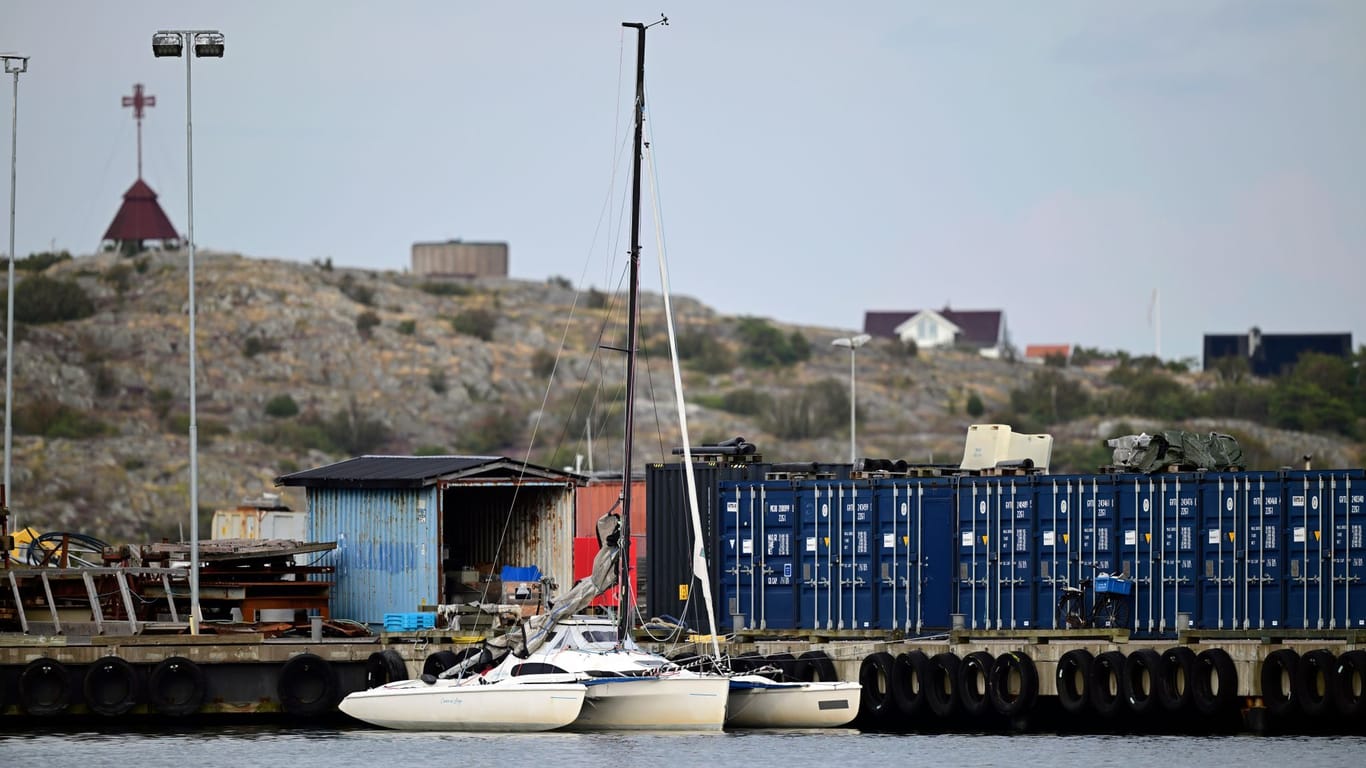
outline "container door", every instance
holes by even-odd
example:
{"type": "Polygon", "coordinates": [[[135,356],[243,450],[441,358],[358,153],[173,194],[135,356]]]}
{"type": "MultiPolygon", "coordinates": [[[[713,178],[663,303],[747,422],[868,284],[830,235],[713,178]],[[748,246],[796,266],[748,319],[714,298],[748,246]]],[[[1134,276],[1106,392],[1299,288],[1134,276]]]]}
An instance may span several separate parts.
{"type": "Polygon", "coordinates": [[[1287,545],[1287,588],[1286,621],[1288,627],[1298,629],[1326,629],[1330,621],[1331,573],[1326,564],[1332,553],[1335,523],[1330,474],[1321,472],[1289,472],[1286,479],[1286,494],[1288,498],[1287,545]]]}
{"type": "Polygon", "coordinates": [[[1085,505],[1082,499],[1083,480],[1077,477],[1058,476],[1039,478],[1036,483],[1036,519],[1037,541],[1035,547],[1037,554],[1036,617],[1041,628],[1064,628],[1058,621],[1057,604],[1064,588],[1079,583],[1079,577],[1074,576],[1080,563],[1080,531],[1078,511],[1085,505]]]}
{"type": "Polygon", "coordinates": [[[961,478],[958,489],[959,592],[959,612],[965,614],[969,628],[1007,629],[1035,627],[1034,568],[1034,488],[1031,478],[961,478]]]}
{"type": "Polygon", "coordinates": [[[757,538],[762,544],[759,565],[759,628],[796,629],[800,627],[798,620],[796,586],[798,519],[796,493],[789,483],[766,483],[760,487],[760,504],[763,514],[759,519],[760,527],[757,538]]]}
{"type": "Polygon", "coordinates": [[[1283,525],[1283,486],[1279,474],[1267,472],[1209,474],[1202,481],[1199,581],[1201,586],[1199,627],[1207,629],[1279,628],[1283,626],[1283,562],[1280,551],[1283,525]]]}
{"type": "Polygon", "coordinates": [[[723,482],[718,489],[722,500],[719,531],[721,558],[720,567],[719,602],[722,611],[721,624],[733,631],[757,626],[755,578],[754,525],[758,491],[757,484],[746,482],[723,482]]]}
{"type": "Polygon", "coordinates": [[[1332,498],[1342,524],[1335,526],[1335,551],[1340,554],[1334,561],[1334,578],[1335,590],[1340,590],[1343,597],[1333,613],[1340,627],[1355,629],[1366,628],[1366,502],[1366,475],[1359,469],[1334,477],[1332,498]]]}
{"type": "Polygon", "coordinates": [[[996,541],[993,536],[994,486],[976,479],[961,478],[957,489],[956,500],[956,521],[958,547],[957,564],[957,614],[963,614],[965,626],[970,629],[986,629],[991,627],[989,620],[992,614],[991,568],[996,541]]]}
{"type": "Polygon", "coordinates": [[[908,635],[915,632],[913,601],[916,595],[915,583],[919,557],[920,538],[917,523],[920,519],[920,504],[923,496],[916,480],[891,479],[877,482],[874,493],[878,535],[874,561],[878,625],[881,629],[904,631],[908,635]]]}
{"type": "Polygon", "coordinates": [[[926,478],[917,485],[917,505],[919,516],[915,523],[918,539],[915,586],[917,591],[914,602],[917,633],[934,629],[947,630],[951,624],[952,587],[953,583],[953,540],[955,489],[951,480],[946,478],[926,478]]]}
{"type": "Polygon", "coordinates": [[[1035,559],[1034,555],[1035,497],[1033,482],[1030,478],[1020,477],[996,481],[998,508],[995,522],[998,529],[997,563],[994,578],[999,598],[997,603],[996,629],[1036,628],[1034,588],[1035,559]]]}
{"type": "Polygon", "coordinates": [[[833,586],[836,578],[833,544],[838,541],[835,525],[838,516],[833,487],[830,483],[805,483],[797,490],[797,502],[800,508],[802,545],[800,554],[801,574],[799,611],[804,625],[814,629],[834,629],[836,609],[833,586]]]}
{"type": "Polygon", "coordinates": [[[837,598],[836,629],[861,629],[875,626],[872,571],[873,539],[875,532],[872,487],[866,483],[846,482],[834,485],[835,503],[839,513],[837,523],[839,547],[837,554],[836,584],[837,598]]]}
{"type": "Polygon", "coordinates": [[[1152,476],[1125,478],[1118,483],[1122,542],[1119,555],[1120,572],[1131,576],[1135,583],[1130,605],[1131,627],[1136,634],[1159,634],[1177,631],[1176,614],[1196,615],[1196,529],[1200,499],[1198,477],[1190,474],[1164,474],[1152,476]]]}

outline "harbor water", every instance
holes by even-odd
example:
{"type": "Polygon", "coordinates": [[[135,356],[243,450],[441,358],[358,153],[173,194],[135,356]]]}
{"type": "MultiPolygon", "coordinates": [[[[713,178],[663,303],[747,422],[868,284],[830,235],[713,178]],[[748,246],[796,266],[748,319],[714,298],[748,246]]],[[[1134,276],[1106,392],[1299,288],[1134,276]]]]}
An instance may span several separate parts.
{"type": "Polygon", "coordinates": [[[372,768],[385,765],[455,764],[460,765],[553,765],[568,768],[597,768],[603,765],[782,765],[786,768],[856,765],[1027,766],[1039,765],[1131,768],[1136,765],[1226,766],[1233,765],[1294,765],[1298,768],[1359,765],[1366,737],[1201,737],[1010,735],[877,735],[852,730],[686,734],[639,733],[459,734],[399,732],[363,729],[285,729],[269,727],[227,727],[180,731],[110,732],[33,732],[0,734],[0,757],[6,765],[41,765],[57,759],[60,764],[89,766],[136,765],[140,768],[326,764],[331,768],[372,768]]]}

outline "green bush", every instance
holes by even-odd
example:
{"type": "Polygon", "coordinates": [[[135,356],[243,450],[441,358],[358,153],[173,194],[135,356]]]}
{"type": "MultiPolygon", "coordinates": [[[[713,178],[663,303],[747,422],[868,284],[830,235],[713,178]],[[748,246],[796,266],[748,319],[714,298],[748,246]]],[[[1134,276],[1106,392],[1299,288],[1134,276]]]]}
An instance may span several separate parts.
{"type": "Polygon", "coordinates": [[[742,342],[741,360],[747,364],[756,367],[772,367],[785,366],[808,359],[810,355],[810,344],[800,332],[795,331],[787,336],[763,319],[755,318],[742,318],[738,324],[737,332],[742,342]]]}
{"type": "Polygon", "coordinates": [[[462,452],[469,452],[475,454],[496,455],[523,442],[523,416],[517,409],[505,406],[486,411],[474,420],[467,431],[460,435],[458,445],[462,452]]]}
{"type": "Polygon", "coordinates": [[[827,435],[837,431],[848,422],[849,408],[847,384],[830,379],[826,379],[806,386],[796,394],[775,398],[760,418],[760,425],[768,432],[781,439],[807,439],[827,435]]]}
{"type": "Polygon", "coordinates": [[[291,395],[286,393],[274,397],[265,405],[265,412],[267,416],[274,418],[287,418],[295,416],[299,413],[299,408],[297,403],[291,395]]]}
{"type": "Polygon", "coordinates": [[[572,282],[567,277],[556,275],[548,278],[547,283],[553,286],[565,290],[572,290],[573,286],[572,282]]]}
{"type": "Polygon", "coordinates": [[[463,296],[470,294],[470,288],[460,283],[439,281],[428,281],[420,284],[419,289],[431,295],[440,296],[463,296]]]}
{"type": "Polygon", "coordinates": [[[965,407],[967,415],[975,419],[980,418],[985,412],[985,406],[979,395],[974,391],[970,391],[965,407]]]}
{"type": "Polygon", "coordinates": [[[491,341],[497,322],[496,315],[486,310],[476,308],[463,312],[451,319],[452,329],[462,334],[476,337],[485,341],[491,341]]]}
{"type": "Polygon", "coordinates": [[[133,271],[133,267],[125,263],[119,263],[112,266],[101,275],[101,280],[113,286],[117,293],[121,295],[126,292],[131,285],[133,271]]]}
{"type": "Polygon", "coordinates": [[[83,439],[103,436],[112,432],[109,427],[91,415],[62,403],[51,396],[42,396],[26,404],[21,404],[13,409],[14,431],[20,434],[36,435],[51,438],[83,439]]]}
{"type": "Polygon", "coordinates": [[[368,306],[373,306],[374,294],[373,289],[356,281],[352,275],[348,273],[342,277],[338,287],[342,293],[358,303],[368,306]]]}
{"type": "Polygon", "coordinates": [[[430,370],[428,376],[428,384],[432,391],[439,395],[445,394],[448,390],[448,384],[446,375],[444,370],[438,368],[430,370]]]}
{"type": "Polygon", "coordinates": [[[425,445],[417,448],[413,451],[413,455],[418,456],[439,456],[448,455],[449,451],[445,447],[436,445],[425,445]]]}
{"type": "Polygon", "coordinates": [[[361,337],[368,340],[371,336],[374,328],[380,325],[381,321],[377,314],[371,311],[366,311],[359,314],[356,319],[356,327],[361,337]]]}
{"type": "Polygon", "coordinates": [[[608,296],[603,292],[595,288],[591,288],[587,294],[585,302],[585,306],[589,309],[602,309],[608,306],[608,296]]]}
{"type": "Polygon", "coordinates": [[[75,281],[54,279],[38,273],[16,285],[14,301],[15,322],[38,324],[78,320],[93,315],[96,310],[93,303],[83,288],[75,281]]]}
{"type": "Polygon", "coordinates": [[[361,413],[358,407],[354,402],[349,409],[338,411],[320,425],[331,443],[340,451],[356,455],[367,453],[377,449],[390,439],[390,432],[383,423],[361,413]]]}
{"type": "Polygon", "coordinates": [[[273,341],[267,338],[255,335],[250,335],[244,340],[242,352],[245,357],[252,358],[261,353],[277,351],[280,349],[279,345],[273,341]]]}
{"type": "Polygon", "coordinates": [[[746,388],[727,391],[722,398],[721,408],[730,413],[741,415],[757,416],[771,407],[773,399],[770,395],[751,389],[746,388]]]}
{"type": "Polygon", "coordinates": [[[532,370],[535,376],[540,379],[547,379],[551,376],[555,369],[557,361],[555,353],[545,349],[538,349],[533,352],[531,363],[532,370]]]}
{"type": "Polygon", "coordinates": [[[16,260],[14,265],[17,270],[36,272],[42,272],[52,265],[61,262],[71,260],[72,256],[68,251],[64,250],[59,252],[45,252],[33,253],[26,257],[16,260]]]}
{"type": "MultiPolygon", "coordinates": [[[[216,437],[230,434],[230,429],[226,423],[218,419],[197,417],[197,428],[198,438],[201,443],[211,442],[216,437]]],[[[171,434],[188,434],[189,426],[189,417],[187,413],[175,413],[166,418],[166,429],[171,434]]]]}
{"type": "Polygon", "coordinates": [[[678,354],[680,360],[686,363],[689,367],[704,373],[714,374],[727,372],[735,367],[735,358],[728,346],[713,334],[697,330],[680,333],[677,338],[678,354]]]}
{"type": "Polygon", "coordinates": [[[396,328],[397,332],[403,335],[414,335],[416,328],[416,321],[411,319],[407,319],[400,321],[396,328]]]}

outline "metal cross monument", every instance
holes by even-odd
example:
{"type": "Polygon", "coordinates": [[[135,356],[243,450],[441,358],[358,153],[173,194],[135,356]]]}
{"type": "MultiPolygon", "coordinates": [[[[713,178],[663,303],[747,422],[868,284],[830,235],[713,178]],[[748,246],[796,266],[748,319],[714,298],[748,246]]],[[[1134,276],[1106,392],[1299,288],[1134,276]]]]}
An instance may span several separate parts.
{"type": "Polygon", "coordinates": [[[137,124],[137,177],[141,180],[142,172],[142,133],[141,129],[144,112],[144,108],[156,106],[156,97],[152,95],[144,95],[144,85],[137,82],[133,87],[133,96],[122,96],[122,107],[132,107],[137,124]]]}

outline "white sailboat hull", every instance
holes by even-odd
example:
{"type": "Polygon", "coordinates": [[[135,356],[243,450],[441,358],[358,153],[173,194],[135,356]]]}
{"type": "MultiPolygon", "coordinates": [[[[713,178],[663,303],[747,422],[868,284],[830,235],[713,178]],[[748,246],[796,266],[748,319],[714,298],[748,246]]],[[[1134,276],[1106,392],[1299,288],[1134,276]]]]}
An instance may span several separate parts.
{"type": "Polygon", "coordinates": [[[858,713],[861,693],[861,685],[854,682],[777,683],[759,676],[740,676],[733,679],[730,690],[726,726],[738,728],[824,728],[844,726],[852,722],[858,713]]]}
{"type": "Polygon", "coordinates": [[[338,707],[347,715],[376,726],[401,730],[520,732],[549,731],[569,725],[579,716],[586,694],[586,687],[577,683],[536,683],[504,682],[485,685],[443,680],[428,684],[420,680],[407,680],[348,695],[338,707]]]}
{"type": "Polygon", "coordinates": [[[570,730],[659,730],[720,731],[724,726],[727,706],[729,682],[724,677],[703,676],[695,677],[598,678],[587,681],[587,693],[583,707],[570,730]]]}

